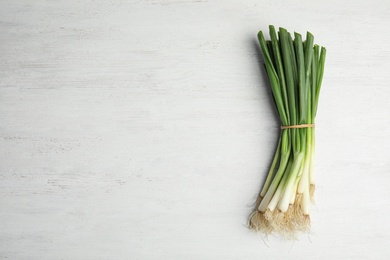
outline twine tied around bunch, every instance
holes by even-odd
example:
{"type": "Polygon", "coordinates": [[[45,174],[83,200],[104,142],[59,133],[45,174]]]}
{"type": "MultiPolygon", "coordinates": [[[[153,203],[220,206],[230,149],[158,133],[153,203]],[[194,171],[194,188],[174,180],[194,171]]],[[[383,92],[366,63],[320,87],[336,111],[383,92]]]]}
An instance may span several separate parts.
{"type": "Polygon", "coordinates": [[[301,124],[299,125],[294,125],[286,126],[282,126],[279,128],[284,129],[290,129],[305,128],[314,128],[315,126],[315,124],[301,124]]]}

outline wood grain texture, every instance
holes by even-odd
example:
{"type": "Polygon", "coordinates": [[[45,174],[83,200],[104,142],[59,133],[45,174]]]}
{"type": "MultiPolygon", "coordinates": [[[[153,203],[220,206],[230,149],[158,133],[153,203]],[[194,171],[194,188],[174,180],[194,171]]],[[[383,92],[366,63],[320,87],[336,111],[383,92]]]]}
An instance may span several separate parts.
{"type": "Polygon", "coordinates": [[[241,1],[175,0],[85,1],[1,0],[0,8],[0,258],[5,259],[390,259],[390,232],[388,199],[390,195],[389,155],[390,139],[386,133],[390,126],[389,49],[390,1],[280,1],[250,0],[241,1]],[[316,36],[315,42],[327,46],[328,57],[317,122],[317,202],[312,215],[313,232],[292,243],[271,237],[265,242],[245,227],[277,142],[278,125],[256,40],[257,30],[267,30],[269,23],[301,32],[309,30],[316,36]]]}

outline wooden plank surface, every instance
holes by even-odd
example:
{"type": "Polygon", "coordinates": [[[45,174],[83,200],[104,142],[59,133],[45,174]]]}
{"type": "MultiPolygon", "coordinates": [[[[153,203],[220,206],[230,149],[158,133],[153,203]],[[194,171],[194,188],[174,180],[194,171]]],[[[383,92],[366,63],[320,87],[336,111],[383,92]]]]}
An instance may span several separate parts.
{"type": "Polygon", "coordinates": [[[128,1],[53,1],[1,0],[0,8],[0,258],[5,259],[390,259],[389,188],[390,183],[389,138],[386,133],[390,126],[389,47],[390,1],[267,1],[263,0],[221,1],[132,0],[128,1]],[[308,29],[315,35],[315,42],[327,47],[328,57],[317,119],[317,195],[312,217],[312,234],[299,236],[299,241],[282,241],[272,236],[264,240],[247,229],[245,225],[269,165],[278,135],[278,121],[272,104],[268,83],[263,70],[256,35],[259,30],[267,30],[269,23],[303,33],[308,29]]]}

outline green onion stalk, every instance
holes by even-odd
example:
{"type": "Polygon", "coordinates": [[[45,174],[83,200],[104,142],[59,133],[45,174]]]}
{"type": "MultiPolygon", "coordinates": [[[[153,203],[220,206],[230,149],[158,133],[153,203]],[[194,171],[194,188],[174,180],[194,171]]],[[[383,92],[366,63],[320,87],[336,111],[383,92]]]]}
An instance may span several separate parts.
{"type": "Polygon", "coordinates": [[[314,126],[325,63],[326,49],[315,44],[313,35],[308,31],[304,41],[301,35],[295,32],[294,37],[285,29],[280,27],[277,33],[273,25],[269,26],[270,40],[265,40],[262,30],[258,33],[258,37],[264,61],[264,66],[269,79],[275,105],[280,118],[281,130],[280,137],[270,169],[256,203],[256,207],[250,218],[248,226],[252,229],[269,234],[274,233],[287,235],[294,238],[297,231],[310,231],[310,207],[313,200],[315,185],[313,166],[315,142],[315,135],[314,126]]]}

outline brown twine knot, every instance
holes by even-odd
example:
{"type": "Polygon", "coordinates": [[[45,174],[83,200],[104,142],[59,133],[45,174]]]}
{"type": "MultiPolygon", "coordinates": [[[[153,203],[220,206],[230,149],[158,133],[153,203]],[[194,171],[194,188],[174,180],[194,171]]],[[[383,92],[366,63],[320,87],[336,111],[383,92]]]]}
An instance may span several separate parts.
{"type": "Polygon", "coordinates": [[[284,129],[290,129],[305,128],[314,128],[315,126],[315,124],[301,124],[299,125],[294,125],[286,126],[282,126],[279,128],[284,129]]]}

